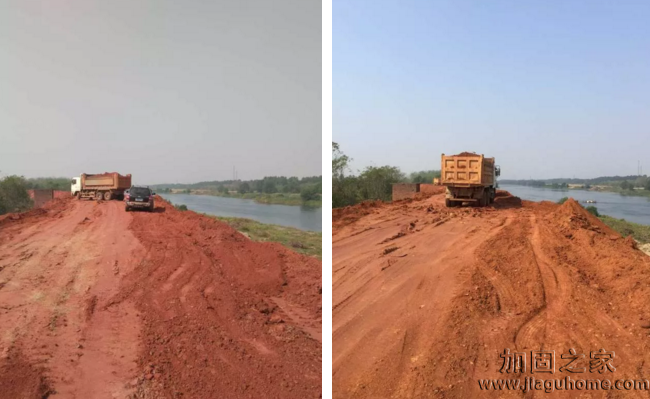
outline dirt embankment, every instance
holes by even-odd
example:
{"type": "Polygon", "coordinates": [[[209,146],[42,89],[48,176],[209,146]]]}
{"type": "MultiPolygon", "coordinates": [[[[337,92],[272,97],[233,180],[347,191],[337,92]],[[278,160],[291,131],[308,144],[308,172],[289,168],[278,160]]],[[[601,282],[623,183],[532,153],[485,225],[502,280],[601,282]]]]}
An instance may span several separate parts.
{"type": "MultiPolygon", "coordinates": [[[[558,370],[568,362],[560,358],[572,348],[587,357],[580,366],[588,368],[584,374],[570,374],[571,378],[650,379],[650,258],[637,249],[632,240],[623,238],[571,199],[561,206],[550,202],[532,203],[499,191],[494,206],[483,208],[445,208],[442,194],[424,200],[352,207],[335,215],[333,238],[333,390],[335,398],[418,397],[502,397],[505,391],[481,391],[477,380],[489,378],[513,378],[513,374],[500,374],[503,361],[499,356],[506,349],[527,353],[528,371],[521,377],[564,378],[570,373],[558,370]],[[615,352],[615,372],[608,375],[589,373],[590,352],[602,349],[615,352]],[[531,374],[531,350],[555,350],[555,375],[531,374]]],[[[608,397],[617,392],[589,391],[590,397],[608,397]]],[[[575,397],[576,392],[564,391],[559,396],[575,397]]],[[[627,394],[645,397],[643,390],[627,394]]]]}
{"type": "Polygon", "coordinates": [[[319,397],[321,390],[321,262],[313,258],[299,255],[277,244],[252,242],[227,225],[191,212],[181,212],[159,199],[155,212],[125,212],[119,201],[98,202],[57,199],[42,208],[0,220],[0,370],[0,398],[55,396],[65,398],[141,397],[145,398],[268,397],[319,397]]]}

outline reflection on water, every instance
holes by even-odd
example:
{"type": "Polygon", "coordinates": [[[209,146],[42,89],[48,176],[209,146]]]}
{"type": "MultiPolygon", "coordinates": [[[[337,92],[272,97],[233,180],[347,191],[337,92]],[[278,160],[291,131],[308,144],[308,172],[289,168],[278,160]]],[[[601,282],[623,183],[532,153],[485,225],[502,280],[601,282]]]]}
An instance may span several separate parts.
{"type": "Polygon", "coordinates": [[[194,211],[218,216],[248,218],[264,223],[281,225],[311,231],[322,231],[322,208],[316,208],[300,206],[296,206],[261,204],[249,199],[230,198],[206,195],[174,194],[162,193],[161,196],[175,205],[185,204],[190,209],[194,211]]]}
{"type": "Polygon", "coordinates": [[[617,218],[622,218],[628,221],[641,224],[650,225],[650,198],[637,196],[625,196],[615,193],[570,189],[555,189],[525,186],[500,184],[499,188],[507,191],[525,200],[538,201],[546,200],[555,202],[564,197],[571,197],[578,201],[584,206],[593,206],[597,207],[599,213],[617,218]],[[593,200],[597,202],[593,204],[585,204],[586,200],[593,200]]]}

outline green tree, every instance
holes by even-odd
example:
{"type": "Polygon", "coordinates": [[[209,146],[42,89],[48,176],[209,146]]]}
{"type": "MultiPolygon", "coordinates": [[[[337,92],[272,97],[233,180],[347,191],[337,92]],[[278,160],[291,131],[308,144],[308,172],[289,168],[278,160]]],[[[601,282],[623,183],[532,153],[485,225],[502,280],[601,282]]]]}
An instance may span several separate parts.
{"type": "Polygon", "coordinates": [[[218,192],[220,192],[222,194],[227,194],[228,192],[228,188],[224,185],[220,185],[218,188],[218,192]]]}
{"type": "Polygon", "coordinates": [[[376,199],[386,201],[390,201],[392,197],[392,184],[400,182],[405,180],[405,176],[398,167],[385,166],[380,167],[367,167],[359,176],[361,192],[361,196],[365,199],[376,199]]]}
{"type": "Polygon", "coordinates": [[[332,170],[333,178],[343,178],[345,173],[348,169],[349,162],[353,159],[350,158],[341,151],[338,143],[332,141],[332,170]]]}
{"type": "Polygon", "coordinates": [[[645,185],[645,190],[649,190],[650,192],[650,179],[648,179],[645,185]]]}
{"type": "Polygon", "coordinates": [[[360,199],[359,183],[358,178],[344,175],[349,171],[349,163],[352,159],[346,155],[341,151],[338,143],[332,142],[332,206],[336,208],[356,204],[360,199]]]}
{"type": "Polygon", "coordinates": [[[441,176],[441,172],[438,170],[428,170],[426,171],[422,171],[414,172],[410,174],[409,179],[412,183],[423,183],[432,184],[434,178],[438,178],[441,176]]]}
{"type": "Polygon", "coordinates": [[[250,186],[247,182],[243,182],[239,185],[238,192],[241,194],[245,194],[251,191],[250,186]]]}
{"type": "Polygon", "coordinates": [[[304,201],[316,200],[319,198],[320,194],[320,190],[317,184],[311,184],[310,185],[306,185],[302,187],[300,195],[301,195],[301,199],[304,201]]]}
{"type": "Polygon", "coordinates": [[[269,194],[278,192],[277,187],[275,183],[272,179],[269,179],[265,178],[263,185],[263,192],[269,194]]]}
{"type": "Polygon", "coordinates": [[[587,209],[586,210],[593,215],[597,217],[600,216],[598,211],[596,207],[594,206],[589,206],[585,208],[587,209]]]}
{"type": "Polygon", "coordinates": [[[11,212],[21,212],[29,209],[34,205],[27,191],[27,182],[22,176],[7,176],[0,181],[0,214],[3,214],[11,212]]]}
{"type": "Polygon", "coordinates": [[[623,180],[620,185],[622,190],[628,190],[633,189],[633,185],[626,180],[623,180]]]}

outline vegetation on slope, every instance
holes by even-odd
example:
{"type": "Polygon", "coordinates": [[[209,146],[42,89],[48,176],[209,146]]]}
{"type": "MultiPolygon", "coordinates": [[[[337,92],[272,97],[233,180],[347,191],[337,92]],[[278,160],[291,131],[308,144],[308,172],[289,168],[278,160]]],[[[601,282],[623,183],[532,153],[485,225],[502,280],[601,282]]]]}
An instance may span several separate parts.
{"type": "Polygon", "coordinates": [[[246,235],[251,239],[257,241],[262,241],[277,242],[297,252],[322,259],[322,233],[318,232],[305,231],[290,227],[261,223],[250,219],[214,216],[210,215],[206,215],[228,223],[232,227],[246,235]]]}

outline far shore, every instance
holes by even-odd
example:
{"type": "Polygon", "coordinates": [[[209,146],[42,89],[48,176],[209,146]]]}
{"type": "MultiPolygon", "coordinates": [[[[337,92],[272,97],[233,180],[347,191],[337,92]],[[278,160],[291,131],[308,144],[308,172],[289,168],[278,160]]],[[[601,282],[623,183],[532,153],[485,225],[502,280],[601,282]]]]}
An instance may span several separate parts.
{"type": "Polygon", "coordinates": [[[233,191],[225,193],[214,190],[196,189],[189,190],[181,189],[172,189],[167,192],[163,191],[159,191],[160,194],[179,194],[202,195],[208,195],[228,198],[251,199],[260,204],[269,204],[295,206],[303,206],[315,208],[319,208],[322,207],[322,199],[315,200],[303,201],[299,193],[274,193],[270,194],[254,192],[255,193],[240,193],[233,191]]]}

